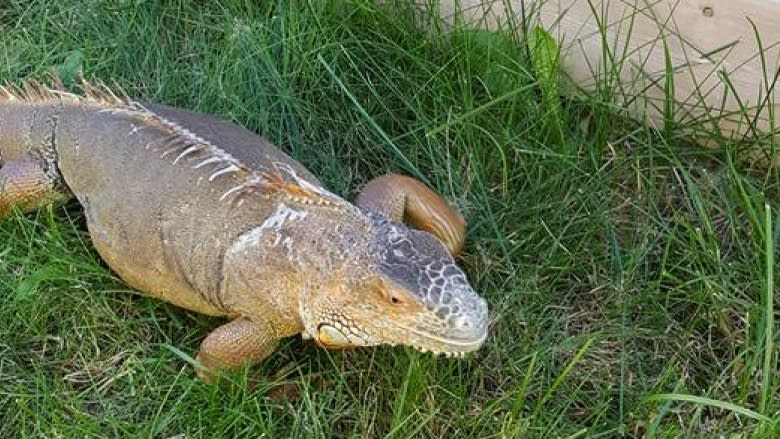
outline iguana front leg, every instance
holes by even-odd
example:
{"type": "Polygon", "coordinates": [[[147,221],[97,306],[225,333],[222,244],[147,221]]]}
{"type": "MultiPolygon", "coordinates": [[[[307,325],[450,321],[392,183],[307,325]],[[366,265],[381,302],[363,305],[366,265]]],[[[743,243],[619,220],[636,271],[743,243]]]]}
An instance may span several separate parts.
{"type": "Polygon", "coordinates": [[[46,172],[43,162],[29,152],[5,163],[0,169],[0,219],[7,217],[15,207],[24,212],[29,212],[44,204],[50,202],[59,195],[55,189],[54,181],[46,172]]]}
{"type": "Polygon", "coordinates": [[[453,255],[459,254],[463,247],[465,236],[466,222],[457,210],[451,206],[438,194],[419,181],[409,177],[395,174],[388,174],[373,179],[367,183],[358,196],[357,205],[368,210],[372,210],[386,217],[396,221],[405,221],[414,227],[430,232],[441,240],[447,247],[453,255]]]}
{"type": "Polygon", "coordinates": [[[203,341],[196,359],[206,369],[199,367],[195,369],[198,377],[207,383],[213,383],[219,372],[237,369],[244,366],[257,364],[274,351],[278,342],[270,325],[264,322],[253,321],[245,318],[238,318],[213,330],[203,341]]]}

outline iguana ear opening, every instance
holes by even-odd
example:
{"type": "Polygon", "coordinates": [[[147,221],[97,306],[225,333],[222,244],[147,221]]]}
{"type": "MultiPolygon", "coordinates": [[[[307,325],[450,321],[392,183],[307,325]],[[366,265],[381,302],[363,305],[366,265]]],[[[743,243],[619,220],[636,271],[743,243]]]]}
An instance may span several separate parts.
{"type": "Polygon", "coordinates": [[[366,184],[359,194],[357,200],[357,205],[364,209],[373,211],[392,220],[400,222],[405,221],[411,226],[431,233],[443,242],[453,256],[457,256],[461,251],[465,241],[466,223],[462,215],[441,196],[419,181],[409,177],[396,174],[388,174],[373,179],[366,184]]]}

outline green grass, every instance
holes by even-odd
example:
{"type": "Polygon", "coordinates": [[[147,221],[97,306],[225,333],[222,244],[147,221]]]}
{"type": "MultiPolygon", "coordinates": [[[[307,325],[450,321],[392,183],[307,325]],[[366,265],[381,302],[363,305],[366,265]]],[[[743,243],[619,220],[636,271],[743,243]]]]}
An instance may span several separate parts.
{"type": "Polygon", "coordinates": [[[219,388],[197,382],[187,359],[218,320],[193,314],[129,291],[102,263],[90,245],[77,204],[71,203],[0,223],[0,437],[522,437],[717,437],[771,437],[779,432],[774,254],[779,234],[777,174],[751,175],[733,157],[734,145],[724,140],[720,151],[687,147],[672,123],[659,133],[622,118],[606,81],[594,97],[552,105],[539,83],[525,42],[507,33],[490,34],[459,28],[448,33],[434,21],[401,6],[378,7],[367,1],[330,2],[6,0],[0,8],[0,80],[4,82],[44,76],[53,69],[70,76],[82,65],[85,76],[120,85],[127,93],[150,100],[222,115],[266,136],[310,168],[334,191],[351,199],[358,184],[390,170],[423,178],[462,209],[469,223],[468,244],[461,261],[478,291],[488,299],[495,322],[483,350],[463,361],[439,359],[399,347],[328,353],[296,338],[285,342],[271,360],[236,377],[237,385],[219,388]],[[284,382],[298,384],[299,395],[287,399],[271,398],[268,390],[284,382]],[[283,368],[290,371],[279,379],[262,379],[283,368]]]}

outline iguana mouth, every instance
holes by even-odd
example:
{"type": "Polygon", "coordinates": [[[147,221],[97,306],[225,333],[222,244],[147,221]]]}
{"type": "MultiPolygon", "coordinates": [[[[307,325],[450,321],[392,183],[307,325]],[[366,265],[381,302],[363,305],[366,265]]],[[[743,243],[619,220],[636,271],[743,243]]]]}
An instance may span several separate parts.
{"type": "MultiPolygon", "coordinates": [[[[423,341],[423,343],[416,343],[411,340],[398,343],[381,343],[392,346],[407,345],[423,353],[430,353],[436,356],[443,355],[447,357],[463,358],[467,353],[477,350],[484,342],[487,336],[487,330],[477,339],[466,340],[462,339],[448,339],[418,330],[414,328],[402,325],[393,325],[399,330],[410,335],[414,335],[417,340],[423,341]],[[440,345],[443,349],[438,349],[440,345]]],[[[335,326],[325,323],[318,325],[315,340],[322,347],[333,349],[339,349],[352,348],[360,346],[372,346],[380,343],[371,343],[366,340],[360,340],[352,339],[335,326]]]]}
{"type": "Polygon", "coordinates": [[[409,344],[418,351],[425,353],[431,353],[437,356],[442,354],[448,357],[457,357],[462,358],[468,353],[477,350],[483,344],[487,337],[487,331],[483,331],[482,335],[477,339],[466,340],[453,338],[447,339],[428,333],[423,332],[417,329],[401,325],[396,325],[396,327],[415,335],[424,340],[434,342],[430,345],[440,345],[452,349],[442,350],[430,346],[424,346],[417,344],[409,344]]]}
{"type": "Polygon", "coordinates": [[[467,352],[463,351],[457,352],[452,352],[446,351],[442,352],[432,351],[426,349],[418,346],[412,346],[417,350],[423,353],[430,353],[435,356],[444,355],[448,358],[464,358],[467,352]]]}

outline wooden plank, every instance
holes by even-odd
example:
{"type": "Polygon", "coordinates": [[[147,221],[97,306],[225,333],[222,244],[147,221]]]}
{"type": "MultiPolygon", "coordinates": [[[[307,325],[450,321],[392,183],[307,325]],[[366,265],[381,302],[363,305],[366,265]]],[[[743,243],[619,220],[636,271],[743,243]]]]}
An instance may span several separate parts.
{"type": "Polygon", "coordinates": [[[480,27],[493,30],[503,28],[510,18],[521,24],[523,10],[530,23],[540,24],[558,40],[562,50],[562,67],[569,77],[585,89],[592,89],[597,79],[611,73],[617,77],[625,94],[622,98],[631,114],[654,124],[662,124],[666,79],[665,44],[668,49],[674,71],[674,98],[677,103],[673,117],[683,123],[695,121],[689,134],[702,143],[708,143],[713,130],[721,129],[725,135],[744,136],[759,132],[768,133],[777,121],[775,111],[780,104],[773,84],[780,60],[780,0],[468,0],[440,0],[442,14],[451,21],[458,5],[466,21],[480,27]],[[764,66],[752,22],[763,44],[764,66]],[[616,74],[615,63],[604,57],[606,52],[623,66],[616,74]],[[747,119],[740,108],[749,108],[747,119]],[[727,85],[726,75],[732,85],[727,85]]]}

